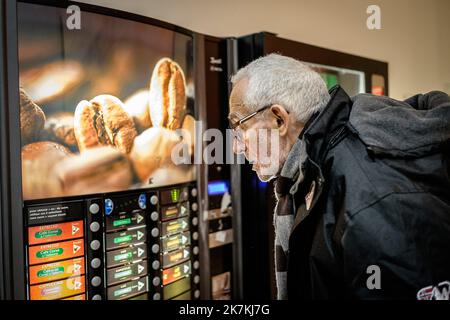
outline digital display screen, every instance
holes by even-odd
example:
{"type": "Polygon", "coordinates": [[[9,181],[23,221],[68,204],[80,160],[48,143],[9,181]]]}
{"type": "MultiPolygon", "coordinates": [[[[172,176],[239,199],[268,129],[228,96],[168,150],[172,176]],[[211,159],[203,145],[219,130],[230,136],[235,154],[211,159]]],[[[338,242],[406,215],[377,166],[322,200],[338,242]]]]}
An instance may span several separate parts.
{"type": "MultiPolygon", "coordinates": [[[[191,164],[175,164],[171,158],[171,150],[180,143],[185,144],[181,149],[189,151],[182,159],[192,158],[194,147],[195,102],[193,40],[191,35],[140,22],[84,11],[81,5],[79,26],[71,24],[66,7],[60,7],[18,2],[18,38],[20,113],[22,176],[22,192],[25,200],[84,195],[171,185],[195,180],[195,166],[191,164]],[[191,139],[181,138],[176,129],[184,129],[191,134],[191,139]]],[[[180,196],[175,190],[171,195],[175,200],[180,196]]]]}
{"type": "Polygon", "coordinates": [[[208,195],[212,196],[215,195],[221,195],[226,193],[227,191],[228,193],[228,187],[226,182],[224,181],[215,181],[213,182],[209,182],[208,185],[208,195]]]}

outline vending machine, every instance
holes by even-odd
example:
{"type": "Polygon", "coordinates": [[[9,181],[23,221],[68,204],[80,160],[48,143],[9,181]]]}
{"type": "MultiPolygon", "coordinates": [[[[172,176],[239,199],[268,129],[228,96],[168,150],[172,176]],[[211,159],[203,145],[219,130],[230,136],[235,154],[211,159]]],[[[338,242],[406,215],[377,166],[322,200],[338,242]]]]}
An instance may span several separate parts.
{"type": "MultiPolygon", "coordinates": [[[[208,61],[211,49],[203,35],[158,20],[95,6],[63,1],[27,1],[1,1],[1,104],[0,125],[1,185],[0,276],[1,298],[39,300],[108,300],[229,299],[239,293],[238,285],[233,286],[236,266],[232,218],[233,210],[231,171],[225,165],[208,168],[204,163],[194,161],[195,155],[203,144],[201,132],[196,129],[198,120],[212,128],[223,114],[207,113],[206,107],[220,108],[228,93],[217,86],[206,95],[205,80],[214,61],[208,61]]],[[[225,71],[209,79],[221,85],[226,78],[225,71]]],[[[223,51],[214,58],[227,62],[223,51]]]]}
{"type": "Polygon", "coordinates": [[[216,139],[221,140],[222,150],[216,150],[216,156],[221,153],[217,160],[207,166],[207,185],[205,211],[205,222],[208,226],[208,247],[210,288],[212,299],[217,300],[239,299],[244,298],[242,290],[242,283],[240,276],[242,272],[241,227],[240,223],[242,215],[241,206],[242,197],[240,187],[240,168],[236,157],[232,151],[232,136],[228,129],[228,99],[230,88],[229,75],[233,73],[236,63],[236,58],[233,39],[205,36],[204,46],[206,107],[207,129],[217,131],[216,139]]]}
{"type": "MultiPolygon", "coordinates": [[[[383,62],[282,38],[273,33],[261,32],[238,38],[236,42],[239,68],[260,57],[272,53],[278,53],[292,57],[307,64],[321,75],[329,88],[338,84],[351,96],[361,93],[371,93],[377,95],[388,95],[388,64],[383,62]]],[[[274,246],[273,213],[275,202],[273,183],[260,182],[255,174],[248,165],[242,165],[241,170],[241,190],[246,199],[242,203],[242,211],[241,232],[243,236],[242,241],[242,283],[244,296],[248,298],[269,299],[276,297],[274,262],[274,246]]]]}

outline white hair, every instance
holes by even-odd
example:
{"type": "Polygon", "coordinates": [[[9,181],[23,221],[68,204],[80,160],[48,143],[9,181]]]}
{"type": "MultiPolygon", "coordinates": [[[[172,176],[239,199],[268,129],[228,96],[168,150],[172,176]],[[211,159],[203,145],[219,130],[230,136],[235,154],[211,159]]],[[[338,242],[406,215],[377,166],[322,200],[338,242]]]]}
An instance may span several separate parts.
{"type": "Polygon", "coordinates": [[[295,59],[277,54],[270,54],[255,60],[239,70],[231,79],[233,85],[243,79],[248,79],[248,84],[242,103],[253,112],[266,105],[273,104],[278,104],[284,107],[298,121],[306,123],[314,113],[321,111],[329,101],[330,97],[325,83],[319,74],[311,69],[305,64],[295,59]]]}

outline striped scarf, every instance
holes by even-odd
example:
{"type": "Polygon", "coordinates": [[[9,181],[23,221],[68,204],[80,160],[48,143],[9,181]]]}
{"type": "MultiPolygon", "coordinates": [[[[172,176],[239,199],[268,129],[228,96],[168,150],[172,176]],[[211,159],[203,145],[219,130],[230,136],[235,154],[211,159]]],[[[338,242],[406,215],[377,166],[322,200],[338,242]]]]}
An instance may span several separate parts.
{"type": "Polygon", "coordinates": [[[304,175],[303,166],[307,156],[305,145],[299,138],[292,148],[275,183],[275,194],[277,201],[274,212],[275,244],[275,265],[277,289],[277,298],[280,300],[285,300],[288,298],[287,291],[287,269],[289,242],[289,236],[293,225],[295,212],[293,197],[298,190],[298,186],[303,180],[304,175]]]}

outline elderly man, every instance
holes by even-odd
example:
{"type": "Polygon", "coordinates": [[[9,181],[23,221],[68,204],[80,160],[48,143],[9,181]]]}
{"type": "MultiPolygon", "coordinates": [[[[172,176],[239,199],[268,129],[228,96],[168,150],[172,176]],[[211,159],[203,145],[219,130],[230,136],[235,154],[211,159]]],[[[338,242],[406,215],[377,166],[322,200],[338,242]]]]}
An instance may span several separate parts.
{"type": "Polygon", "coordinates": [[[424,95],[417,95],[403,101],[363,94],[350,98],[339,85],[328,91],[320,76],[300,62],[288,57],[272,54],[256,60],[237,72],[232,79],[233,87],[230,99],[229,121],[234,133],[234,151],[245,155],[262,181],[276,179],[275,192],[278,201],[274,213],[276,274],[279,299],[328,299],[345,298],[376,299],[448,299],[450,283],[450,100],[447,94],[435,91],[424,95]]]}

